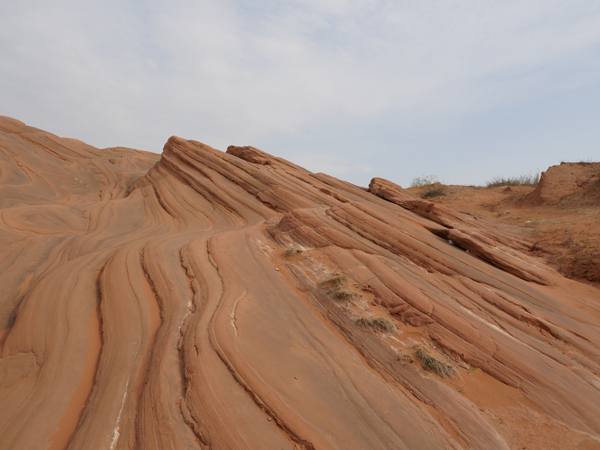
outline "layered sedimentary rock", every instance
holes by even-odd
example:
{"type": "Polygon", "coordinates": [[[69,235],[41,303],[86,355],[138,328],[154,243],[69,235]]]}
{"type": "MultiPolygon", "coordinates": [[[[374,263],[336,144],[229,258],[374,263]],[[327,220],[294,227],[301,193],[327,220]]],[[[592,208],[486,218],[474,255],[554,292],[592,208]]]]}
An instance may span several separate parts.
{"type": "Polygon", "coordinates": [[[597,290],[566,279],[528,254],[529,240],[514,229],[417,200],[392,183],[377,178],[367,190],[322,174],[315,174],[252,147],[230,147],[226,154],[195,141],[171,137],[160,155],[123,148],[98,150],[76,140],[62,139],[11,119],[0,119],[0,449],[509,449],[516,444],[543,442],[546,449],[567,442],[575,448],[598,448],[600,442],[600,307],[597,290]],[[447,375],[437,376],[422,355],[448,369],[447,375]]]}

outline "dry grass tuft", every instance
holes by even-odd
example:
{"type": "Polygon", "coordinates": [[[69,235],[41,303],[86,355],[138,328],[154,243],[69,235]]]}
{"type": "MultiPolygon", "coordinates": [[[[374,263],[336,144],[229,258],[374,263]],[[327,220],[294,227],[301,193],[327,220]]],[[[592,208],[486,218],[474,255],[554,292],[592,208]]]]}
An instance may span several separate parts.
{"type": "Polygon", "coordinates": [[[370,322],[368,318],[364,318],[363,317],[356,319],[355,322],[358,325],[365,328],[369,328],[370,326],[370,322]]]}
{"type": "Polygon", "coordinates": [[[362,327],[371,329],[375,331],[380,331],[389,333],[393,333],[396,329],[396,327],[393,322],[385,318],[380,317],[378,318],[359,318],[355,320],[356,324],[362,327]]]}
{"type": "Polygon", "coordinates": [[[348,279],[346,275],[338,275],[340,276],[335,276],[321,281],[320,284],[322,286],[330,286],[339,287],[346,286],[348,282],[348,279]]]}
{"type": "Polygon", "coordinates": [[[339,275],[323,280],[319,284],[322,288],[326,288],[326,291],[328,295],[338,300],[346,300],[354,296],[354,292],[348,289],[344,289],[348,284],[348,279],[346,275],[339,275]]]}
{"type": "Polygon", "coordinates": [[[348,290],[329,290],[328,293],[330,295],[338,300],[347,300],[350,298],[354,297],[355,294],[352,291],[348,290]]]}
{"type": "Polygon", "coordinates": [[[415,361],[414,360],[411,355],[407,354],[399,354],[396,359],[402,363],[404,365],[411,364],[415,361]]]}
{"type": "Polygon", "coordinates": [[[303,250],[301,249],[294,248],[290,248],[285,251],[285,256],[288,257],[292,257],[298,254],[303,252],[303,250]]]}
{"type": "Polygon", "coordinates": [[[539,183],[540,177],[540,173],[538,172],[534,174],[531,173],[523,175],[512,177],[496,177],[486,183],[486,187],[512,186],[535,186],[539,183]]]}
{"type": "Polygon", "coordinates": [[[434,373],[443,378],[451,377],[455,371],[452,365],[434,357],[430,355],[424,350],[418,347],[414,351],[415,356],[420,360],[423,369],[434,373]]]}
{"type": "Polygon", "coordinates": [[[591,158],[581,158],[581,159],[573,161],[568,161],[562,160],[561,163],[585,165],[592,165],[600,163],[600,161],[597,161],[591,158]]]}
{"type": "Polygon", "coordinates": [[[371,323],[373,327],[381,331],[390,333],[395,332],[396,328],[395,324],[391,321],[385,318],[380,317],[380,318],[373,319],[371,323]]]}

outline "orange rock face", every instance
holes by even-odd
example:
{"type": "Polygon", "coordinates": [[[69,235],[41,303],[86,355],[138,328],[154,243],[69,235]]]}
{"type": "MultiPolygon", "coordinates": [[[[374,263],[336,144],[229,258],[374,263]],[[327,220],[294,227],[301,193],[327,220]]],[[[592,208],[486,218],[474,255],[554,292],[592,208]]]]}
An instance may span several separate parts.
{"type": "Polygon", "coordinates": [[[423,449],[600,448],[600,290],[567,279],[525,251],[533,244],[517,229],[420,200],[386,180],[374,179],[369,190],[320,174],[315,174],[252,147],[230,147],[226,154],[198,142],[171,137],[160,155],[123,148],[98,150],[79,141],[62,139],[9,118],[0,120],[0,449],[423,449]]]}

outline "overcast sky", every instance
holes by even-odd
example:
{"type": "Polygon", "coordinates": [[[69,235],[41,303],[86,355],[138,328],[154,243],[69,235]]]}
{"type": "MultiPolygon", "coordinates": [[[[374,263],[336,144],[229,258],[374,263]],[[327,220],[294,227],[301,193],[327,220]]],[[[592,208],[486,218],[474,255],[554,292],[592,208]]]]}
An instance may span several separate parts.
{"type": "Polygon", "coordinates": [[[198,140],[223,151],[230,145],[251,145],[317,172],[324,172],[366,187],[373,176],[381,176],[407,187],[415,176],[434,174],[446,184],[482,184],[496,176],[510,176],[543,170],[564,160],[600,159],[600,2],[589,0],[424,1],[346,0],[181,1],[137,0],[22,0],[0,3],[0,113],[61,136],[77,138],[97,147],[124,146],[159,152],[170,135],[198,140]]]}

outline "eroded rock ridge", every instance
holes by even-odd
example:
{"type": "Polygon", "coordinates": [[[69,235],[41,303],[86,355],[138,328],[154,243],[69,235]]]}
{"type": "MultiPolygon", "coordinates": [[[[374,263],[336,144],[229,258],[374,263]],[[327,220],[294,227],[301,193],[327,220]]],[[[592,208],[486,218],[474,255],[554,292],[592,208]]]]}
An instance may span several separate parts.
{"type": "Polygon", "coordinates": [[[367,190],[322,174],[315,174],[252,147],[229,147],[227,154],[195,141],[171,137],[160,155],[123,148],[99,150],[75,140],[60,138],[9,118],[1,118],[0,133],[0,449],[508,449],[522,443],[542,443],[546,449],[567,442],[587,449],[600,447],[600,310],[597,290],[564,278],[528,253],[532,244],[520,230],[417,199],[389,181],[375,178],[367,190]],[[445,376],[427,369],[434,362],[449,370],[445,376]]]}

